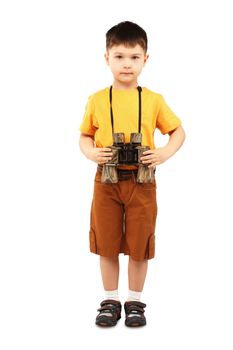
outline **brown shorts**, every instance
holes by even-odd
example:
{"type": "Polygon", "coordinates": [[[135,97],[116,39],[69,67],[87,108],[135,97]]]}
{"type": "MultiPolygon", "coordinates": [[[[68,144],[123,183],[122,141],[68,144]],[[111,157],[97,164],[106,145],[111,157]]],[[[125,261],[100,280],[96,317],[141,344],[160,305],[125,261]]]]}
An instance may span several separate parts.
{"type": "Polygon", "coordinates": [[[121,253],[129,255],[135,260],[139,261],[154,258],[155,252],[155,226],[157,213],[156,190],[156,180],[154,178],[152,183],[145,183],[141,184],[136,182],[136,171],[122,172],[118,171],[118,183],[114,184],[109,184],[101,183],[101,173],[97,167],[94,182],[94,189],[90,219],[90,252],[107,257],[116,257],[121,253]]]}

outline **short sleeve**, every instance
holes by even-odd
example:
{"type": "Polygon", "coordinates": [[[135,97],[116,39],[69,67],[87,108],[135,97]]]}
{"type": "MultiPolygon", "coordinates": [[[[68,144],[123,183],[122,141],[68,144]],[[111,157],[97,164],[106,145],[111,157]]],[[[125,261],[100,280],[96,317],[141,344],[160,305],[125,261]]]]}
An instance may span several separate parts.
{"type": "Polygon", "coordinates": [[[79,128],[80,131],[84,133],[89,135],[94,136],[96,131],[98,128],[98,123],[95,117],[95,111],[93,98],[91,95],[88,99],[88,101],[85,108],[85,111],[82,122],[79,128]]]}
{"type": "Polygon", "coordinates": [[[167,104],[162,96],[160,95],[159,109],[156,121],[156,128],[158,128],[161,132],[162,134],[166,134],[175,129],[179,126],[181,125],[181,121],[170,108],[167,104]]]}

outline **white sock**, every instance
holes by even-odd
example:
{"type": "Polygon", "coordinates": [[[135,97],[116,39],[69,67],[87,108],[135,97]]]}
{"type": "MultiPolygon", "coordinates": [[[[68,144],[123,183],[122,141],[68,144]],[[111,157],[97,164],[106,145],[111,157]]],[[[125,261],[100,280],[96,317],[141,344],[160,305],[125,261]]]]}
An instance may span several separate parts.
{"type": "Polygon", "coordinates": [[[128,293],[128,297],[127,301],[140,301],[141,297],[141,292],[140,292],[129,290],[128,293]]]}
{"type": "Polygon", "coordinates": [[[119,301],[118,290],[118,289],[114,290],[109,291],[105,290],[105,298],[108,299],[115,300],[119,301]]]}

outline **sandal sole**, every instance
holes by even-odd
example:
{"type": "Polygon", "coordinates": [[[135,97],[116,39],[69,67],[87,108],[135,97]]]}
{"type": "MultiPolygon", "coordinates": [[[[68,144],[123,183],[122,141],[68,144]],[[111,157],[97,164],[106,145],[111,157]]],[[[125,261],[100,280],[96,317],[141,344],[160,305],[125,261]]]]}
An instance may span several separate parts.
{"type": "Polygon", "coordinates": [[[119,318],[115,321],[111,320],[107,318],[104,319],[103,317],[101,320],[96,320],[96,325],[103,327],[109,327],[114,326],[118,323],[116,322],[121,318],[119,318]]]}
{"type": "Polygon", "coordinates": [[[138,327],[145,326],[146,324],[146,320],[140,320],[142,321],[134,320],[129,320],[131,321],[127,320],[129,321],[125,321],[125,325],[128,327],[138,327]]]}

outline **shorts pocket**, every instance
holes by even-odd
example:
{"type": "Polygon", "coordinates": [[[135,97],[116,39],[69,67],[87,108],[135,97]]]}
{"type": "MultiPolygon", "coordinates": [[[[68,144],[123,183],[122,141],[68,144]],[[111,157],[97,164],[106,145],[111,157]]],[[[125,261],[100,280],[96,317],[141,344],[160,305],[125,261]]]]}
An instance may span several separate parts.
{"type": "Polygon", "coordinates": [[[89,233],[89,237],[90,251],[94,253],[97,253],[97,249],[96,238],[95,233],[93,229],[90,229],[89,233]]]}
{"type": "Polygon", "coordinates": [[[154,258],[155,254],[155,236],[153,233],[149,238],[148,243],[147,258],[150,259],[154,258]]]}

